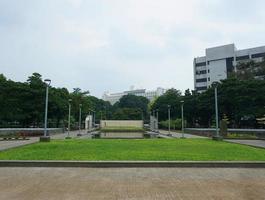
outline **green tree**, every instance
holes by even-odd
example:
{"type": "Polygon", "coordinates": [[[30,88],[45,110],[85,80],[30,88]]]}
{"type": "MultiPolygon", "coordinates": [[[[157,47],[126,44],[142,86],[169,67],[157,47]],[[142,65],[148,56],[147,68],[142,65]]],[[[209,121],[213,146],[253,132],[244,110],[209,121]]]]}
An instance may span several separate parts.
{"type": "Polygon", "coordinates": [[[151,110],[155,110],[159,109],[159,119],[160,121],[167,120],[168,118],[168,105],[172,106],[171,107],[171,118],[179,118],[181,115],[181,105],[180,101],[182,100],[181,93],[180,91],[172,88],[172,89],[167,90],[165,94],[157,98],[156,100],[151,107],[151,110]]]}
{"type": "Polygon", "coordinates": [[[122,114],[125,116],[126,114],[126,119],[130,119],[129,116],[132,116],[131,120],[136,118],[138,119],[142,119],[142,115],[144,119],[146,119],[148,115],[148,108],[149,100],[146,98],[141,96],[137,96],[129,94],[124,96],[112,107],[116,108],[112,111],[114,111],[114,115],[113,118],[121,118],[123,117],[118,117],[118,114],[122,114]],[[134,117],[137,116],[139,117],[134,117]],[[131,115],[130,113],[131,111],[131,115]]]}

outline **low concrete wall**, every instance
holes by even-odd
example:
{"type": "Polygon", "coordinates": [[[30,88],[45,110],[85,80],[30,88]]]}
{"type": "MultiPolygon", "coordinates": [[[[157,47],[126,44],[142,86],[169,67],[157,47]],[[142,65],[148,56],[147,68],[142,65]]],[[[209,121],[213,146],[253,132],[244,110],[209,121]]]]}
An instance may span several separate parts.
{"type": "Polygon", "coordinates": [[[143,128],[143,121],[141,120],[101,120],[100,122],[100,126],[101,128],[108,127],[130,127],[143,128]]]}
{"type": "Polygon", "coordinates": [[[76,167],[99,168],[164,168],[162,167],[170,168],[174,168],[178,167],[183,168],[260,168],[265,169],[265,162],[261,161],[257,162],[253,161],[212,161],[41,161],[31,160],[25,161],[27,160],[18,161],[6,160],[2,160],[0,163],[0,167],[61,167],[76,167]]]}
{"type": "Polygon", "coordinates": [[[215,129],[209,128],[185,128],[185,133],[188,133],[200,136],[211,137],[213,137],[211,136],[215,133],[215,129]]]}
{"type": "MultiPolygon", "coordinates": [[[[43,135],[44,131],[44,128],[1,128],[0,131],[0,137],[5,137],[12,136],[12,137],[19,136],[17,137],[23,136],[30,137],[39,136],[43,135]]],[[[64,129],[62,128],[48,128],[48,134],[52,135],[55,134],[64,133],[64,129]]]]}
{"type": "MultiPolygon", "coordinates": [[[[260,139],[265,139],[265,129],[228,129],[227,132],[229,133],[246,134],[250,134],[255,136],[260,139]]],[[[185,128],[185,133],[188,133],[201,136],[211,137],[215,134],[216,130],[215,128],[185,128]]]]}

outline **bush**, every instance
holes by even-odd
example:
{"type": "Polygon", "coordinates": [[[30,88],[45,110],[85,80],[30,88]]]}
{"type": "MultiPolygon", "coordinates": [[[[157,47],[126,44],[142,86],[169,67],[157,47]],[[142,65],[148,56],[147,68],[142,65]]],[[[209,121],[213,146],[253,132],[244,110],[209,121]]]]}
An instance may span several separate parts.
{"type": "MultiPolygon", "coordinates": [[[[182,128],[182,120],[179,118],[178,118],[174,120],[170,120],[170,125],[171,129],[176,130],[181,130],[182,128]]],[[[163,121],[159,122],[159,124],[160,128],[165,129],[167,129],[169,124],[169,120],[165,120],[167,121],[163,121]]],[[[186,123],[186,122],[187,121],[183,122],[186,123]]]]}

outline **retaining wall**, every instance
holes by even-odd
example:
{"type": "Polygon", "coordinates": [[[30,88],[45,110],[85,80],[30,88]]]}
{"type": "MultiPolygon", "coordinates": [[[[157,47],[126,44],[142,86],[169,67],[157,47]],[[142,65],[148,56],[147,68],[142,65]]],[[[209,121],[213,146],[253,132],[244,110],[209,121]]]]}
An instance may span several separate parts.
{"type": "Polygon", "coordinates": [[[143,128],[143,121],[141,120],[101,120],[100,122],[100,126],[101,128],[108,127],[130,127],[143,128]]]}
{"type": "MultiPolygon", "coordinates": [[[[16,136],[21,137],[19,136],[30,137],[39,136],[43,135],[44,131],[44,128],[0,128],[0,137],[6,137],[11,136],[15,137],[16,136]]],[[[48,134],[52,135],[55,134],[64,133],[64,129],[62,128],[48,128],[47,130],[48,134]]]]}
{"type": "MultiPolygon", "coordinates": [[[[228,129],[227,131],[228,133],[239,134],[249,134],[255,136],[260,139],[265,139],[265,129],[228,129]]],[[[214,128],[185,128],[185,133],[188,133],[201,136],[211,137],[216,133],[216,129],[214,128]]]]}

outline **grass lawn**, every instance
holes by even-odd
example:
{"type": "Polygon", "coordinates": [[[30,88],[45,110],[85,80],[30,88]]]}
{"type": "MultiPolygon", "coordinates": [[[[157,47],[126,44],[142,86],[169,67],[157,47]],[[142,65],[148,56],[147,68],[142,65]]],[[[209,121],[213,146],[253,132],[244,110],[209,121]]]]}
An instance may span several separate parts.
{"type": "Polygon", "coordinates": [[[107,161],[112,160],[134,160],[173,161],[181,160],[198,161],[230,161],[234,160],[241,161],[265,161],[265,149],[260,149],[232,143],[214,141],[209,139],[141,139],[137,140],[127,139],[101,139],[89,140],[72,139],[70,140],[54,140],[49,143],[38,143],[22,147],[0,152],[0,159],[3,160],[89,160],[93,161],[98,160],[103,160],[107,161]]]}

